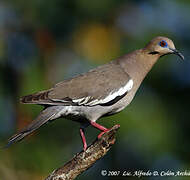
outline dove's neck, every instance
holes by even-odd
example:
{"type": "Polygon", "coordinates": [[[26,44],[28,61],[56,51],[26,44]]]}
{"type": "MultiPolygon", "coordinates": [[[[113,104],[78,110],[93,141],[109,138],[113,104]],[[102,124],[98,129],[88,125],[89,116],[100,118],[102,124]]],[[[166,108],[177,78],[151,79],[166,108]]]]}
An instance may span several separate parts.
{"type": "Polygon", "coordinates": [[[156,55],[149,54],[145,49],[139,49],[141,50],[137,50],[125,55],[122,57],[118,59],[118,61],[121,66],[131,77],[133,79],[135,88],[138,89],[138,88],[145,77],[152,67],[156,62],[160,56],[158,54],[156,55]]]}

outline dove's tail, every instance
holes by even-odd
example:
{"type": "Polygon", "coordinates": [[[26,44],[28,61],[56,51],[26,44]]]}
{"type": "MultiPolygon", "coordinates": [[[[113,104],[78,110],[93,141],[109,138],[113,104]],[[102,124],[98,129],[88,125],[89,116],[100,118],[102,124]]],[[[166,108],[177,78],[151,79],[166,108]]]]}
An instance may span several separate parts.
{"type": "Polygon", "coordinates": [[[60,112],[62,108],[63,110],[63,106],[52,106],[43,110],[34,121],[33,121],[26,127],[16,134],[11,137],[8,141],[8,144],[4,147],[6,148],[13,144],[14,143],[20,141],[26,136],[30,134],[37,129],[48,122],[59,117],[60,117],[60,112]]]}

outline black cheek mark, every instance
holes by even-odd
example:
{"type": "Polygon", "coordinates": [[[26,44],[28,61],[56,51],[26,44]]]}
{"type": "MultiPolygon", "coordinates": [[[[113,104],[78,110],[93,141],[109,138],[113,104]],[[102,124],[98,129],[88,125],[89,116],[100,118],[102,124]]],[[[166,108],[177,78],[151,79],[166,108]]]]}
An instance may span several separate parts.
{"type": "Polygon", "coordinates": [[[152,51],[154,52],[150,52],[149,54],[153,55],[158,54],[160,53],[156,51],[152,51]]]}

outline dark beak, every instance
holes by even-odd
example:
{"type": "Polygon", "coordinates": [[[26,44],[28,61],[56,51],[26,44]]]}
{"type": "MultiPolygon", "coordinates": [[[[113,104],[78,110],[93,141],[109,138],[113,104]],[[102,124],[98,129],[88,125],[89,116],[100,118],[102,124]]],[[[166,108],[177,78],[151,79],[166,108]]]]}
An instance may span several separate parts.
{"type": "Polygon", "coordinates": [[[172,49],[172,54],[174,54],[178,56],[183,60],[184,60],[184,55],[183,57],[182,52],[181,54],[178,50],[170,48],[171,51],[172,49]]]}

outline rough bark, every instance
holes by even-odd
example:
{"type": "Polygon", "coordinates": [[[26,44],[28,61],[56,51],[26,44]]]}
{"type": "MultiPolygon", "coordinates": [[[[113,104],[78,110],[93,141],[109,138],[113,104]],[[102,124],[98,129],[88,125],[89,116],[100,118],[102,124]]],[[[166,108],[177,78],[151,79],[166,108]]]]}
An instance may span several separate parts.
{"type": "Polygon", "coordinates": [[[103,136],[99,139],[97,139],[89,146],[85,152],[84,151],[80,151],[82,152],[76,154],[73,158],[61,167],[53,171],[45,180],[72,180],[74,179],[83,172],[87,170],[89,168],[98,160],[104,156],[109,150],[114,143],[116,139],[116,133],[120,126],[118,125],[114,125],[109,131],[102,135],[103,136]]]}

